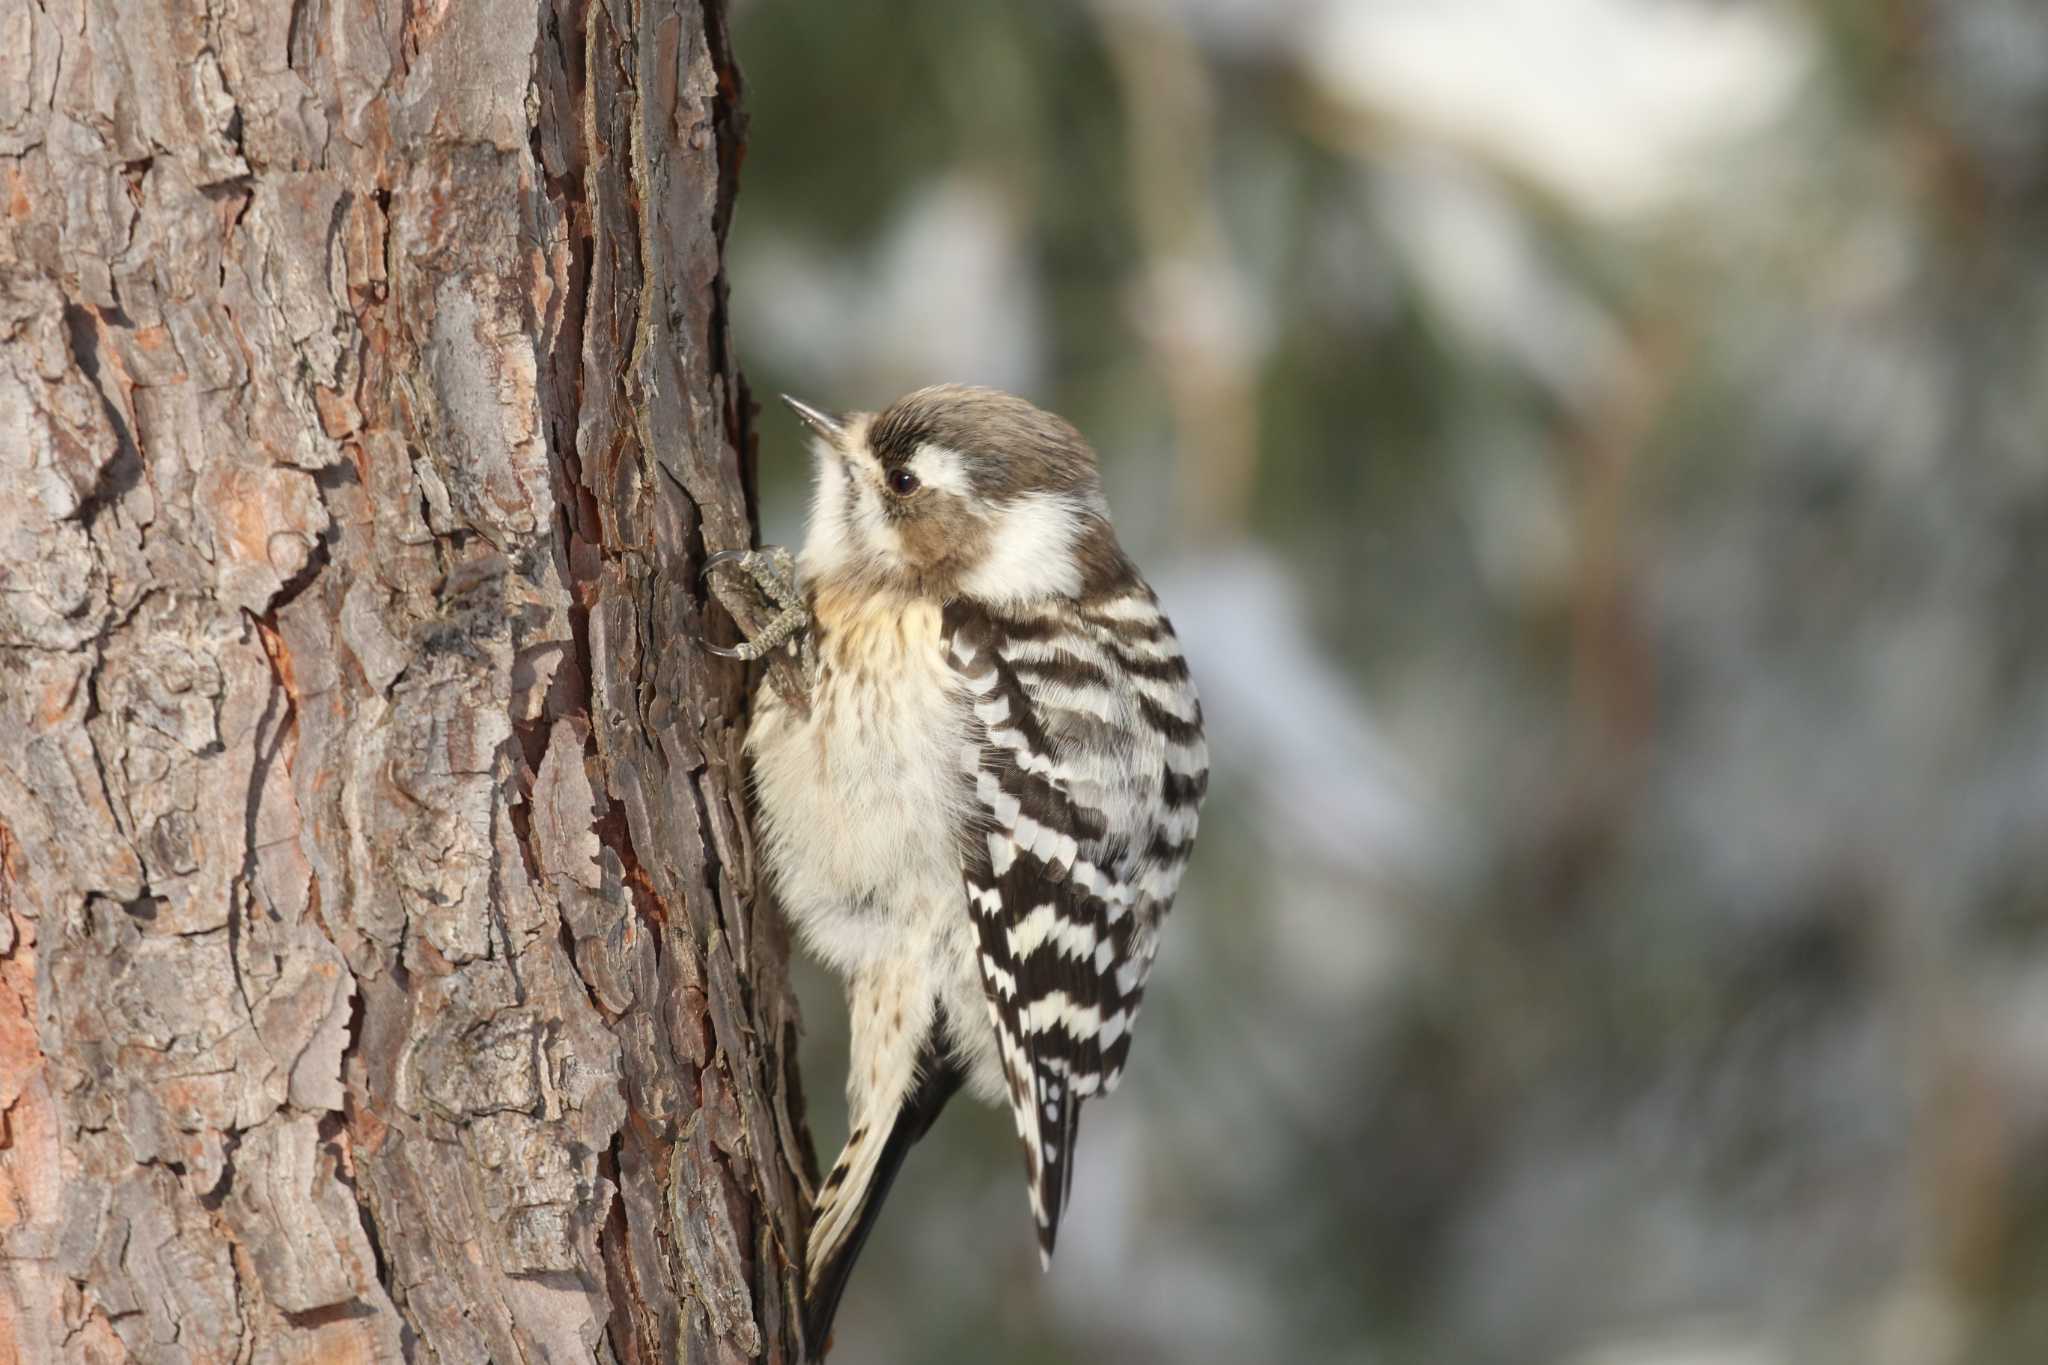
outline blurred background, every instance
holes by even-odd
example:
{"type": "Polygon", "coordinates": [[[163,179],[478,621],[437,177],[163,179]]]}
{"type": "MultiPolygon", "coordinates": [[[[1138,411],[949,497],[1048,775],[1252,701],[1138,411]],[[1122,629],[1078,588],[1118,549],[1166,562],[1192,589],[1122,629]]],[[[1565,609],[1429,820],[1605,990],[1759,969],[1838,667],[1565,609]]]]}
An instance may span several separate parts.
{"type": "MultiPolygon", "coordinates": [[[[1120,529],[1179,624],[1203,692],[1218,773],[1120,1092],[1087,1110],[1075,1198],[1052,1274],[1039,1274],[1008,1115],[960,1103],[912,1157],[850,1289],[835,1362],[1558,1362],[1562,1365],[1947,1364],[2048,1361],[2048,6],[2029,0],[1113,0],[1096,3],[827,5],[755,0],[735,6],[752,132],[730,252],[735,327],[754,392],[870,409],[928,381],[983,381],[1071,417],[1099,448],[1120,529]]],[[[805,975],[811,1120],[826,1163],[844,1135],[837,985],[805,975]]],[[[760,417],[767,538],[800,541],[807,468],[794,423],[771,404],[760,417]]]]}

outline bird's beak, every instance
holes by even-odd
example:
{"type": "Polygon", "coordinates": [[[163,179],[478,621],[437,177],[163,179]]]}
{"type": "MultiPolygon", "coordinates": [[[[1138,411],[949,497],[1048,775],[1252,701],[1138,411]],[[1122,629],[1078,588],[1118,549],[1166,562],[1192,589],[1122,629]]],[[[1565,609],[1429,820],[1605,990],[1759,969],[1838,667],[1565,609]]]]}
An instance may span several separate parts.
{"type": "Polygon", "coordinates": [[[812,407],[784,393],[782,400],[813,432],[836,447],[841,441],[843,434],[843,422],[839,417],[812,407]]]}

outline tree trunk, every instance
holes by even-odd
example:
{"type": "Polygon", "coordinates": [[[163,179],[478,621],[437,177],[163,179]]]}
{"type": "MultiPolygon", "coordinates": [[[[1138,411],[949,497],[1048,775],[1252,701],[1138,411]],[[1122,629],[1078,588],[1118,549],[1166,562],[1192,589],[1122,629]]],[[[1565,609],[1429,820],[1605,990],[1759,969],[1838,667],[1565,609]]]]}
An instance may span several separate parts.
{"type": "Polygon", "coordinates": [[[173,0],[0,0],[0,1361],[794,1360],[807,1147],[793,1086],[794,1020],[779,922],[757,909],[740,771],[741,671],[706,654],[695,569],[707,552],[750,542],[745,393],[726,341],[720,254],[739,149],[736,77],[717,0],[173,0]]]}

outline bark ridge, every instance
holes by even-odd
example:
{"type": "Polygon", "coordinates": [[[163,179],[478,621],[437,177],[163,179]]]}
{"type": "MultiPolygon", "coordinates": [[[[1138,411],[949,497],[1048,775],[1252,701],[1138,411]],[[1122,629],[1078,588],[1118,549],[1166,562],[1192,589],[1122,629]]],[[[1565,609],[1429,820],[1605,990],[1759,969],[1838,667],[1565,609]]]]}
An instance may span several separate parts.
{"type": "Polygon", "coordinates": [[[401,0],[17,0],[0,4],[0,1336],[26,1361],[793,1359],[807,1145],[791,1080],[795,1022],[778,922],[757,910],[738,756],[743,677],[696,646],[707,625],[695,564],[751,540],[745,392],[727,343],[720,252],[739,156],[738,80],[716,2],[416,4],[401,0]]]}

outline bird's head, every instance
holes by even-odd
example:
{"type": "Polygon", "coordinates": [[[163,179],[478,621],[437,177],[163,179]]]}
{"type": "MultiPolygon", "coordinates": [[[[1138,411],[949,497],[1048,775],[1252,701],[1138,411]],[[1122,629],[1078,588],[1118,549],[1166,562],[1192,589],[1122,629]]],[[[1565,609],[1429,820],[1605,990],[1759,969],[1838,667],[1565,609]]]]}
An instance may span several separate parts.
{"type": "Polygon", "coordinates": [[[1108,519],[1093,450],[1069,423],[1017,397],[988,388],[946,385],[918,389],[877,413],[833,414],[784,398],[815,435],[817,479],[803,559],[806,578],[814,584],[863,591],[898,591],[921,597],[965,598],[995,605],[1091,596],[1121,581],[1129,570],[1108,519]]]}

